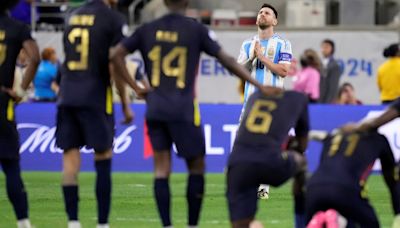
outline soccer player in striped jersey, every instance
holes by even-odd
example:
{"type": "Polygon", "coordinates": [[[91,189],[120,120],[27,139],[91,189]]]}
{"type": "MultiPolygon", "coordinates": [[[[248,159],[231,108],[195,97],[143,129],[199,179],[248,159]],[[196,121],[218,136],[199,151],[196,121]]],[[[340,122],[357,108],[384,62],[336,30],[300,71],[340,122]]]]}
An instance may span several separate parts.
{"type": "MultiPolygon", "coordinates": [[[[287,76],[292,58],[292,54],[291,43],[274,32],[274,28],[278,22],[278,14],[275,8],[271,5],[267,4],[263,4],[260,9],[257,18],[258,34],[251,38],[244,41],[241,47],[238,62],[246,67],[251,73],[252,77],[262,84],[283,88],[284,86],[284,78],[287,76]]],[[[249,96],[257,89],[246,81],[244,90],[244,108],[249,96]]],[[[268,199],[269,195],[269,185],[260,185],[259,192],[259,197],[263,199],[268,199]]],[[[244,109],[243,107],[242,114],[244,109]]]]}

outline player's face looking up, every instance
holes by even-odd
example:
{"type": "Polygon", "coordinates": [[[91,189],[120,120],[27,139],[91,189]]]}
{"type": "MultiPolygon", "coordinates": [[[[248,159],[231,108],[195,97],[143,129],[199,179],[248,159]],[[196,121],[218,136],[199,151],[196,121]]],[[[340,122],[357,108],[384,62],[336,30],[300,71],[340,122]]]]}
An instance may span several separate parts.
{"type": "Polygon", "coordinates": [[[258,14],[256,24],[259,28],[264,30],[265,29],[271,26],[276,26],[278,22],[274,13],[273,10],[267,7],[263,7],[265,8],[261,8],[258,14]]]}

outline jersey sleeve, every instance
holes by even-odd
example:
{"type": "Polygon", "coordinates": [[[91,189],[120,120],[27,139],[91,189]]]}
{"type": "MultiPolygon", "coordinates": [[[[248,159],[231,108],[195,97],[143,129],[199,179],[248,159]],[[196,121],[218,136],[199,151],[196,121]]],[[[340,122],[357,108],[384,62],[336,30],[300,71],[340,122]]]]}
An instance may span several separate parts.
{"type": "Polygon", "coordinates": [[[130,37],[126,38],[122,41],[122,45],[131,53],[138,49],[140,49],[139,48],[141,44],[141,39],[140,37],[143,30],[143,27],[139,27],[130,37]]]}
{"type": "Polygon", "coordinates": [[[302,110],[300,114],[299,118],[296,124],[295,129],[296,136],[300,136],[300,137],[304,136],[308,136],[309,128],[309,117],[308,106],[308,102],[305,96],[302,96],[303,101],[303,105],[302,110]]]}
{"type": "Polygon", "coordinates": [[[124,18],[116,13],[112,15],[114,16],[114,18],[113,29],[112,27],[113,31],[112,46],[114,46],[122,40],[125,36],[127,28],[127,24],[124,18]]]}
{"type": "Polygon", "coordinates": [[[384,136],[380,135],[379,144],[381,149],[380,158],[382,169],[382,173],[390,192],[393,210],[395,214],[400,214],[400,193],[399,170],[399,164],[395,162],[392,151],[389,144],[387,140],[384,136]]]}
{"type": "Polygon", "coordinates": [[[21,38],[21,42],[24,42],[28,40],[33,40],[32,35],[31,37],[31,32],[30,28],[26,25],[22,25],[21,28],[20,36],[19,37],[21,38]]]}
{"type": "Polygon", "coordinates": [[[243,42],[241,46],[238,58],[237,57],[237,62],[240,64],[242,64],[246,62],[249,58],[249,54],[247,52],[245,47],[246,43],[247,42],[243,42]]]}
{"type": "Polygon", "coordinates": [[[286,40],[285,40],[281,48],[279,55],[278,63],[290,64],[292,60],[292,50],[290,41],[286,40]]]}
{"type": "Polygon", "coordinates": [[[216,36],[214,32],[209,30],[203,25],[200,24],[201,43],[202,49],[205,52],[209,55],[214,57],[217,55],[221,48],[219,44],[218,44],[216,40],[216,36]]]}

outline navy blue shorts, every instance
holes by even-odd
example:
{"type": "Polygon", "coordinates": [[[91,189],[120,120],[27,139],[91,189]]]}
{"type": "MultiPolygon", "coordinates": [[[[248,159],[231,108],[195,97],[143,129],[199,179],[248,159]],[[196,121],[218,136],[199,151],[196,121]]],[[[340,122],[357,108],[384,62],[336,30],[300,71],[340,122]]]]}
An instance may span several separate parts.
{"type": "Polygon", "coordinates": [[[262,163],[246,162],[234,164],[228,167],[227,180],[227,190],[226,195],[228,202],[230,216],[230,220],[234,221],[251,218],[254,218],[257,210],[257,192],[260,184],[268,184],[277,187],[284,183],[297,173],[298,169],[293,156],[287,153],[288,157],[279,155],[272,156],[268,163],[262,163]]]}
{"type": "Polygon", "coordinates": [[[175,143],[178,152],[178,156],[186,159],[190,159],[200,157],[205,155],[205,143],[203,127],[201,126],[195,126],[193,122],[167,122],[163,121],[145,120],[148,128],[148,134],[150,138],[152,146],[155,151],[170,150],[172,146],[172,143],[175,143]]]}
{"type": "Polygon", "coordinates": [[[334,209],[337,211],[348,220],[355,224],[357,224],[361,227],[379,227],[379,223],[373,208],[366,199],[361,198],[360,191],[354,190],[353,189],[335,185],[330,185],[322,182],[320,185],[307,186],[306,197],[306,221],[309,222],[314,214],[319,211],[325,211],[329,209],[334,209]]]}
{"type": "Polygon", "coordinates": [[[66,150],[74,148],[79,148],[86,145],[88,148],[92,148],[97,152],[104,152],[112,147],[114,134],[114,120],[113,115],[109,115],[104,112],[94,108],[70,107],[58,107],[57,120],[56,143],[61,149],[66,150]]]}
{"type": "Polygon", "coordinates": [[[19,151],[20,145],[18,132],[16,128],[16,123],[13,121],[9,121],[4,118],[0,118],[0,159],[18,159],[20,158],[19,151]]]}

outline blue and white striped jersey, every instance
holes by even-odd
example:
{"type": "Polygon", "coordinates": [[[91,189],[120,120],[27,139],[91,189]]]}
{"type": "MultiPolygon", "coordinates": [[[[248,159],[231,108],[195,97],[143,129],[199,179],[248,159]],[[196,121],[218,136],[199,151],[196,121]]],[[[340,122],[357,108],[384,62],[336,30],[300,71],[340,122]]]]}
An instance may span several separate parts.
{"type": "MultiPolygon", "coordinates": [[[[254,45],[255,41],[259,41],[265,56],[275,63],[279,63],[290,64],[292,59],[292,54],[291,43],[275,33],[272,37],[266,40],[259,40],[258,35],[244,41],[241,47],[240,53],[238,58],[238,62],[242,64],[246,63],[250,58],[254,49],[254,45]]],[[[266,67],[258,59],[254,59],[251,65],[251,74],[256,80],[265,85],[283,88],[284,84],[284,78],[272,72],[266,67]]],[[[252,84],[246,82],[245,86],[244,99],[245,104],[250,95],[254,93],[256,89],[252,84]]]]}

